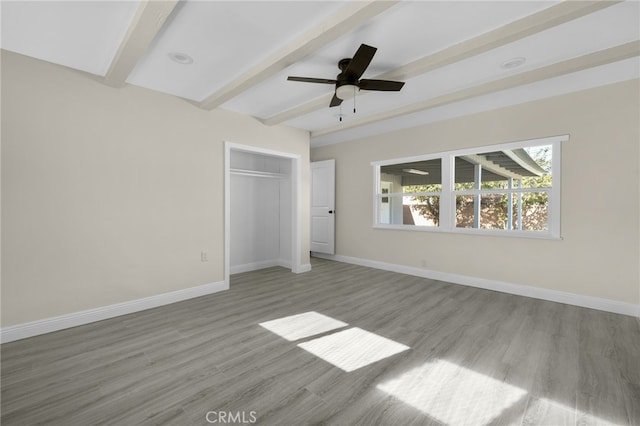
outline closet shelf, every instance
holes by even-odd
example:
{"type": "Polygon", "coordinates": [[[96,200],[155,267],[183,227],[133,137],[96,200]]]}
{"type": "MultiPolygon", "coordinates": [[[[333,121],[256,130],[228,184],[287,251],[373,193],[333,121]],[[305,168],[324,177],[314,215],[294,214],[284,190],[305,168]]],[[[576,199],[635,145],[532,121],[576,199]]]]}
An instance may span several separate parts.
{"type": "Polygon", "coordinates": [[[280,179],[289,177],[288,174],[272,172],[260,171],[255,170],[243,169],[231,168],[230,173],[234,175],[239,175],[256,177],[269,178],[275,178],[280,179]]]}

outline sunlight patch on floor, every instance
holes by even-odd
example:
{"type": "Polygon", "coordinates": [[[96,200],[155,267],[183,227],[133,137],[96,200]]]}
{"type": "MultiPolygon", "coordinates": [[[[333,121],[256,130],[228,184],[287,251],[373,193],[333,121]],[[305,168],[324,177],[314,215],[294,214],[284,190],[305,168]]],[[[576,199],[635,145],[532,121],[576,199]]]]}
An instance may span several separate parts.
{"type": "Polygon", "coordinates": [[[370,332],[354,327],[346,330],[298,344],[299,347],[322,359],[347,372],[353,371],[362,367],[404,351],[411,349],[407,346],[370,332]]]}
{"type": "Polygon", "coordinates": [[[544,424],[572,425],[576,424],[585,425],[600,425],[615,426],[628,424],[628,420],[625,418],[614,420],[605,419],[592,415],[588,414],[567,405],[545,398],[532,398],[527,408],[527,412],[525,418],[525,423],[544,424]]]}
{"type": "Polygon", "coordinates": [[[347,326],[349,324],[310,310],[310,312],[285,317],[261,323],[259,325],[268,330],[284,338],[289,341],[293,341],[312,336],[347,326]]]}
{"type": "Polygon", "coordinates": [[[378,385],[377,388],[397,398],[407,404],[442,422],[449,424],[465,424],[470,421],[478,425],[485,425],[498,417],[501,413],[526,396],[527,392],[520,388],[504,383],[492,378],[444,360],[437,360],[412,369],[393,379],[378,385]]]}

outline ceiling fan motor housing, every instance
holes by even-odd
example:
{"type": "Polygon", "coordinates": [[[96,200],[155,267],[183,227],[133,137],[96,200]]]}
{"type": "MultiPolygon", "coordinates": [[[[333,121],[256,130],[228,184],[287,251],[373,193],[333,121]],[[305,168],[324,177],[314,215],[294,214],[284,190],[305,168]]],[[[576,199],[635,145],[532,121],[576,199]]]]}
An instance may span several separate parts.
{"type": "Polygon", "coordinates": [[[339,61],[338,67],[343,71],[336,76],[336,88],[345,85],[358,85],[358,81],[360,76],[357,73],[349,72],[347,68],[352,61],[350,58],[346,58],[339,61]]]}
{"type": "Polygon", "coordinates": [[[351,58],[345,58],[338,61],[338,66],[342,71],[336,78],[336,88],[335,93],[338,98],[342,100],[347,100],[356,96],[360,90],[358,82],[358,76],[355,74],[346,72],[348,67],[351,62],[351,58]]]}
{"type": "Polygon", "coordinates": [[[338,63],[338,66],[341,71],[345,71],[351,61],[351,58],[343,58],[345,59],[341,59],[338,63]]]}

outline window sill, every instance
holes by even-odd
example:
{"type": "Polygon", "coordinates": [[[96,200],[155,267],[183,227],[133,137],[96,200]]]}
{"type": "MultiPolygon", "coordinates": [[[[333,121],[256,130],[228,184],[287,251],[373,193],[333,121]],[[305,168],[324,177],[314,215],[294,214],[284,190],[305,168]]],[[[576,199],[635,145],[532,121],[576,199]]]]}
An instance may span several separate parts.
{"type": "Polygon", "coordinates": [[[537,231],[518,231],[496,230],[482,229],[460,228],[449,229],[438,227],[432,227],[409,225],[397,225],[375,224],[372,229],[388,230],[409,231],[444,233],[470,235],[474,235],[494,237],[523,238],[535,239],[552,240],[558,241],[563,239],[562,237],[553,235],[549,232],[537,231]]]}

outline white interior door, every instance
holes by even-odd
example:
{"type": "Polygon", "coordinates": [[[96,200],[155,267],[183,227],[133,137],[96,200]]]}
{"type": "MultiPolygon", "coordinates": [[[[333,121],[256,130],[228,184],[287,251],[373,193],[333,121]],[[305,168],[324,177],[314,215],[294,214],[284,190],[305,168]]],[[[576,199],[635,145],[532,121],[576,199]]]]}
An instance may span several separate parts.
{"type": "Polygon", "coordinates": [[[330,254],[334,254],[335,244],[335,160],[328,160],[311,163],[311,241],[310,245],[311,251],[330,254]]]}

